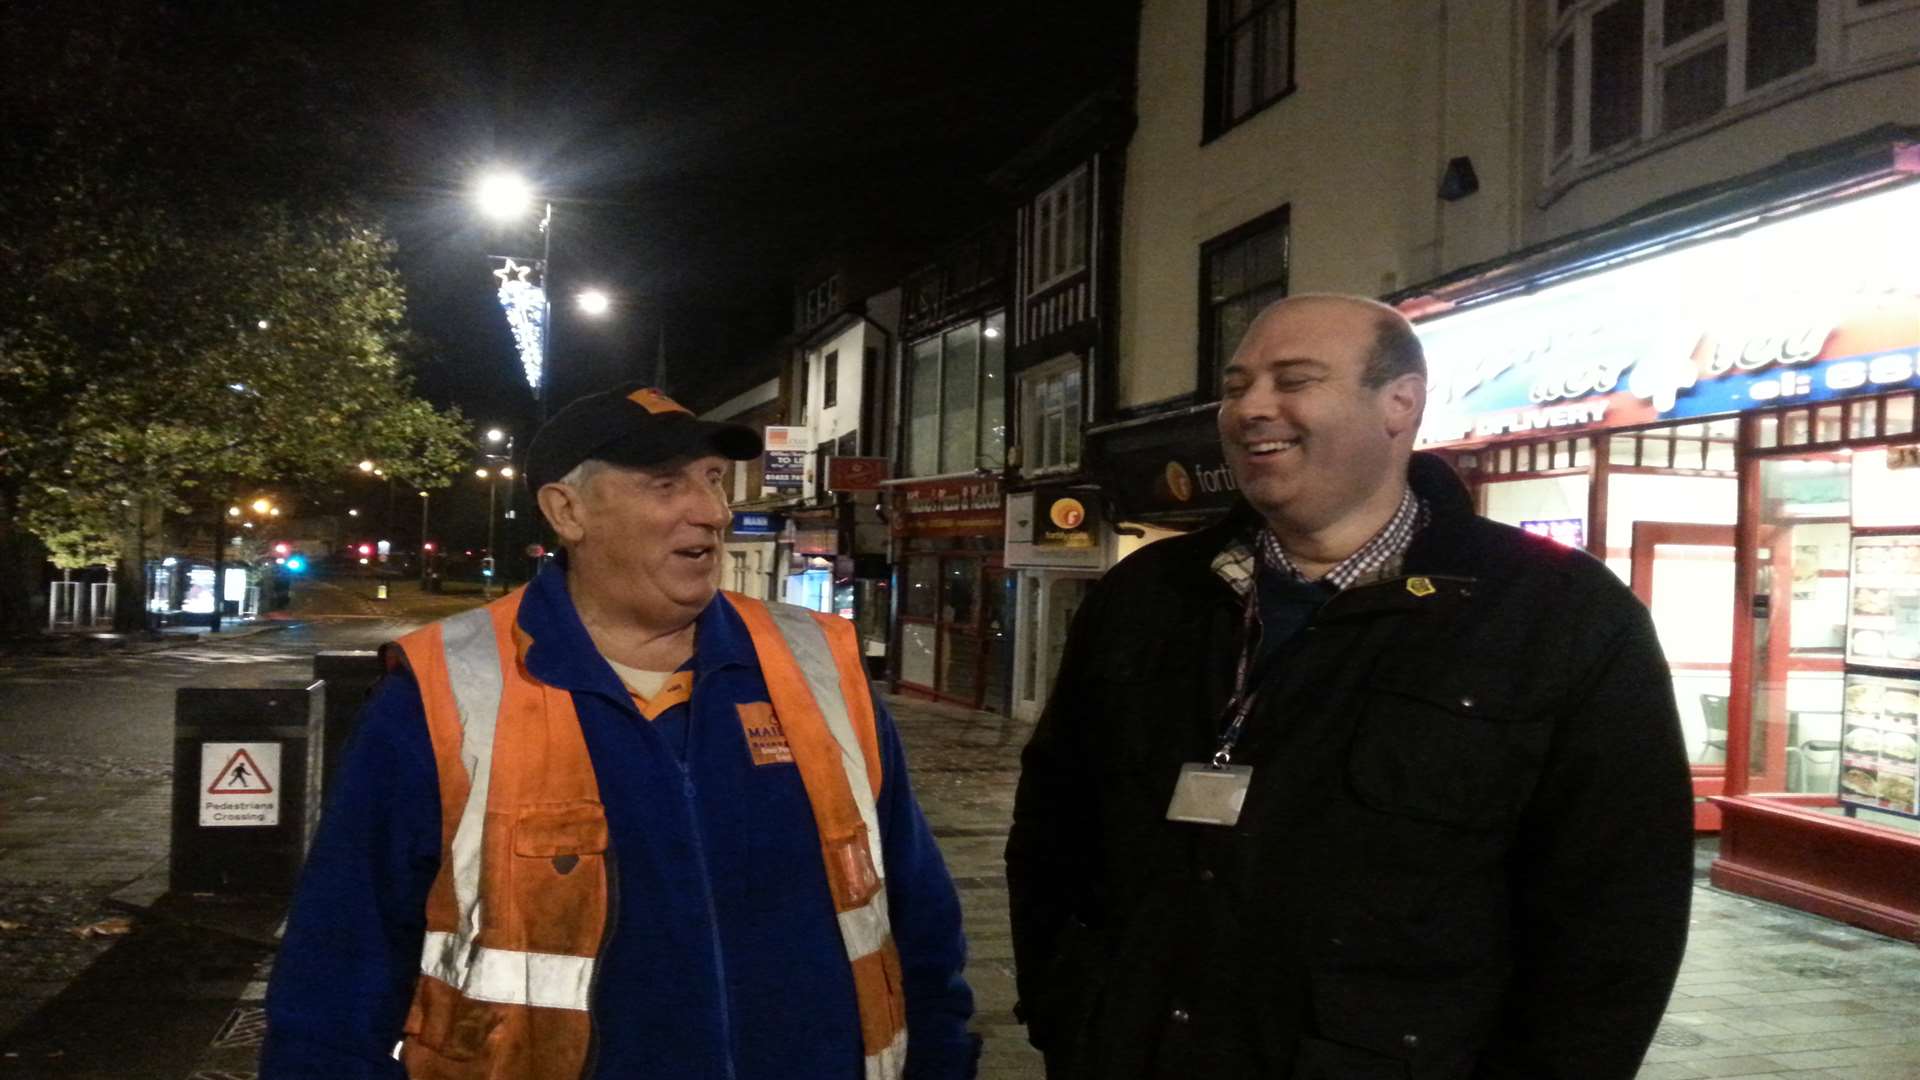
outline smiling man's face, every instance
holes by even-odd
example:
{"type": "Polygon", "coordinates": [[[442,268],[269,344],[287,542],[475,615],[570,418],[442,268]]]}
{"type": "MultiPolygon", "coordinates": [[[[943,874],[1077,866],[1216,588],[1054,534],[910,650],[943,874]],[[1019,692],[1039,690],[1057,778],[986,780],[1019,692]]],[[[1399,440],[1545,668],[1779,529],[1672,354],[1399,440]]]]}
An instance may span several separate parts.
{"type": "Polygon", "coordinates": [[[665,627],[685,624],[707,606],[718,587],[724,537],[731,517],[723,484],[729,461],[716,455],[640,467],[606,466],[595,472],[578,494],[577,539],[569,537],[569,570],[597,596],[607,599],[642,625],[665,627]]]}
{"type": "Polygon", "coordinates": [[[1365,382],[1367,363],[1378,333],[1380,314],[1363,305],[1334,298],[1301,298],[1280,303],[1256,320],[1225,370],[1218,424],[1225,457],[1245,498],[1279,531],[1308,533],[1335,527],[1353,515],[1369,513],[1389,494],[1397,501],[1424,388],[1407,385],[1411,375],[1370,388],[1365,382]]]}

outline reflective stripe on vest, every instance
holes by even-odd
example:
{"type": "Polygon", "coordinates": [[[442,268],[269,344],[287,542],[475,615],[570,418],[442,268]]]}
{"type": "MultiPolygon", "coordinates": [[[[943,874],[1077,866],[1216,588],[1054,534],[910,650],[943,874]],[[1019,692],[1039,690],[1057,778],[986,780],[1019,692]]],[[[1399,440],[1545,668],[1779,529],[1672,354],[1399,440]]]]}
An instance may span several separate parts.
{"type": "MultiPolygon", "coordinates": [[[[817,824],[838,924],[854,976],[867,1080],[899,1080],[906,1060],[905,1010],[899,959],[890,934],[876,802],[881,776],[872,704],[853,627],[845,620],[726,594],[749,629],[776,714],[788,735],[817,824]]],[[[495,748],[508,678],[524,705],[526,679],[512,639],[523,588],[495,603],[409,635],[400,642],[420,679],[442,773],[443,815],[458,817],[450,833],[443,822],[444,855],[438,925],[431,915],[421,957],[421,974],[442,986],[430,995],[424,983],[416,998],[444,1001],[446,992],[497,1007],[588,1010],[595,956],[498,948],[502,927],[485,935],[489,798],[512,807],[525,780],[510,769],[508,786],[495,793],[495,748]],[[448,777],[457,737],[459,777],[448,777]]],[[[545,687],[547,713],[576,723],[569,694],[545,687]]],[[[561,763],[583,770],[593,788],[589,761],[561,763]]]]}
{"type": "Polygon", "coordinates": [[[852,623],[835,617],[726,592],[750,632],[776,715],[780,717],[814,812],[842,939],[854,976],[868,1080],[894,1080],[903,1074],[906,1050],[904,995],[898,955],[892,939],[882,861],[875,856],[880,840],[876,800],[880,778],[873,708],[852,623]]]}

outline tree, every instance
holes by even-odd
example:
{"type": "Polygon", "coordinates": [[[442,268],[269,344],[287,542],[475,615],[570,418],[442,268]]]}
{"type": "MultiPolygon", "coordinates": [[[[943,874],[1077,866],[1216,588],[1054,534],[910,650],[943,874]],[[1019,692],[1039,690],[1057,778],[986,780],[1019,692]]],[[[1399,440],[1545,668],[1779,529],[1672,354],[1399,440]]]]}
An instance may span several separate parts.
{"type": "MultiPolygon", "coordinates": [[[[394,476],[419,487],[445,486],[471,444],[465,422],[416,398],[400,363],[405,296],[382,231],[337,182],[339,133],[313,121],[297,80],[274,66],[284,52],[241,56],[230,70],[205,48],[210,30],[169,8],[16,5],[0,18],[0,59],[37,49],[41,62],[10,65],[23,76],[0,90],[4,132],[20,163],[0,192],[0,212],[10,223],[0,246],[17,286],[0,292],[0,521],[35,534],[61,565],[118,559],[131,582],[167,514],[217,513],[229,491],[257,482],[321,483],[365,457],[379,457],[394,476]]],[[[122,602],[122,617],[136,620],[140,604],[122,602]]]]}

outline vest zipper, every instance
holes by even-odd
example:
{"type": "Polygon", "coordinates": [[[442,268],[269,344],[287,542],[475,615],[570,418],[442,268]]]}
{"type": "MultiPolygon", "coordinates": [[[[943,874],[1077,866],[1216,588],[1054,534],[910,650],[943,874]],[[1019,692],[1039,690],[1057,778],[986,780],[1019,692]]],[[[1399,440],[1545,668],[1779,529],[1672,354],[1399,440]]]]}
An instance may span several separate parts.
{"type": "Polygon", "coordinates": [[[708,918],[708,929],[716,977],[723,1054],[721,1058],[726,1079],[734,1080],[736,1073],[732,1045],[729,1001],[724,955],[718,929],[718,917],[695,800],[695,790],[690,770],[684,761],[679,765],[683,776],[683,790],[689,814],[694,852],[708,918]]]}

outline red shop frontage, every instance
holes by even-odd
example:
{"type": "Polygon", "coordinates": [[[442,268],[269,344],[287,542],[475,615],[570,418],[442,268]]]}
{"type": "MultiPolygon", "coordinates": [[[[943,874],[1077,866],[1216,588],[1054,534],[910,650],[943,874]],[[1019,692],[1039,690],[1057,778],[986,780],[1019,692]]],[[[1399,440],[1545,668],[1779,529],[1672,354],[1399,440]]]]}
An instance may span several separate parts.
{"type": "Polygon", "coordinates": [[[1017,578],[1004,567],[1005,519],[1004,493],[998,476],[968,476],[888,483],[896,570],[893,678],[895,689],[1003,713],[1010,707],[1017,578]]]}
{"type": "Polygon", "coordinates": [[[1920,223],[1920,156],[1894,144],[1825,170],[1822,184],[1798,192],[1772,177],[1763,195],[1720,192],[1701,204],[1692,224],[1651,241],[1641,222],[1620,225],[1611,253],[1600,236],[1401,297],[1429,351],[1430,397],[1422,444],[1450,456],[1475,490],[1481,513],[1585,549],[1614,569],[1650,609],[1668,659],[1694,777],[1697,829],[1721,835],[1714,884],[1920,942],[1920,797],[1916,797],[1916,747],[1920,745],[1920,223]]]}

